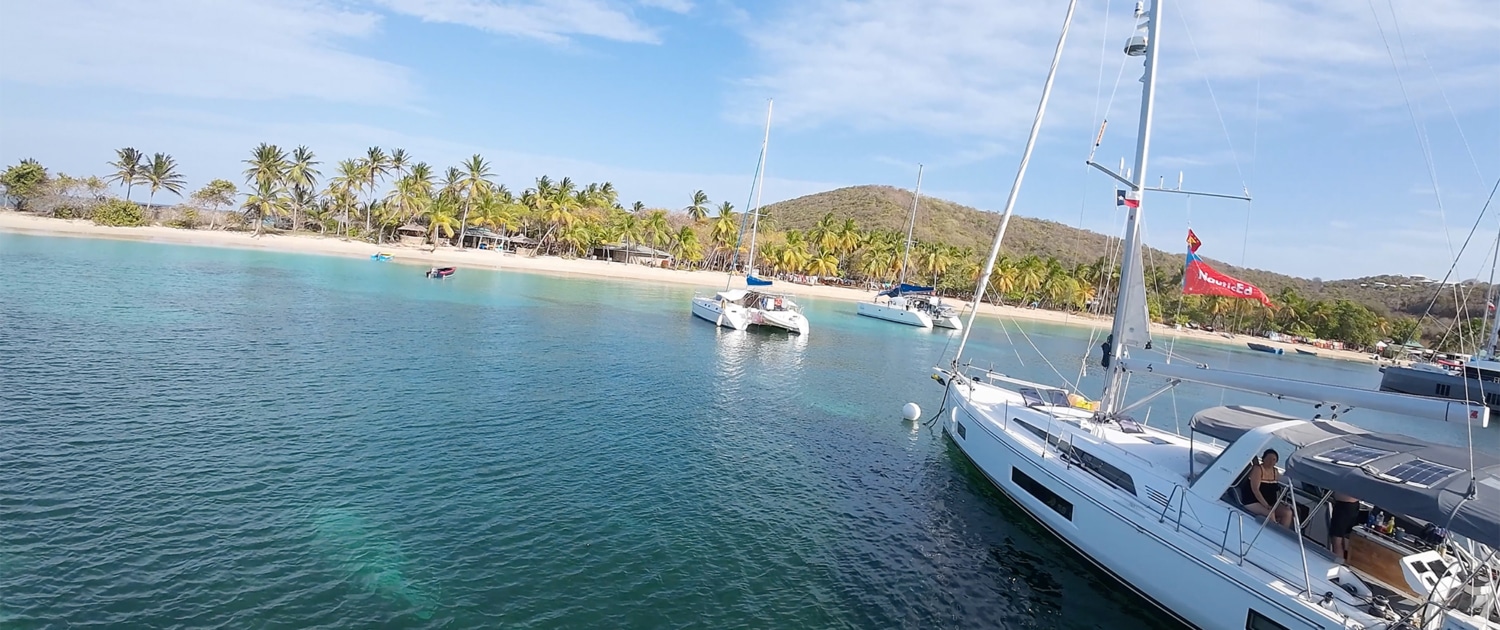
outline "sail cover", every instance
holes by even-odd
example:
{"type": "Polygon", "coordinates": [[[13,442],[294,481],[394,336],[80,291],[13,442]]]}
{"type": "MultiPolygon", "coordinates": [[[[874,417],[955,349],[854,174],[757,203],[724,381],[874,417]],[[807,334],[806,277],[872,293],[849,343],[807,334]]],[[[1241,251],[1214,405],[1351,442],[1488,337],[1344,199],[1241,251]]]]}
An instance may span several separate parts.
{"type": "Polygon", "coordinates": [[[929,286],[922,286],[903,283],[879,293],[878,296],[893,297],[905,294],[929,294],[933,292],[934,288],[929,286]]]}
{"type": "MultiPolygon", "coordinates": [[[[1120,342],[1130,348],[1150,348],[1150,339],[1148,304],[1146,295],[1142,249],[1138,241],[1126,253],[1129,258],[1128,273],[1123,277],[1120,298],[1116,308],[1122,310],[1123,317],[1120,342]]],[[[1138,209],[1132,208],[1131,213],[1138,212],[1138,209]]]]}

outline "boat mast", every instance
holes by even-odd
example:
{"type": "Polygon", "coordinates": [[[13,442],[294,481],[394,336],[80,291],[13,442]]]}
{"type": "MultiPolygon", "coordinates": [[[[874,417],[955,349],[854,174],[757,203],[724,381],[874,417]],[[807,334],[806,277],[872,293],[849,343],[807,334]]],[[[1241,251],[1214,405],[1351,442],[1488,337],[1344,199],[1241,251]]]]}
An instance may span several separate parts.
{"type": "MultiPolygon", "coordinates": [[[[1128,334],[1127,319],[1133,310],[1145,310],[1143,283],[1140,291],[1132,291],[1132,277],[1143,275],[1140,236],[1141,206],[1145,185],[1154,108],[1154,102],[1160,35],[1162,0],[1152,0],[1150,13],[1142,13],[1141,3],[1137,3],[1137,19],[1145,17],[1148,26],[1146,35],[1144,72],[1138,136],[1134,169],[1130,176],[1130,189],[1126,195],[1134,204],[1127,203],[1128,215],[1121,269],[1121,279],[1111,331],[1111,371],[1102,397],[1101,414],[1107,415],[1119,409],[1124,397],[1124,373],[1120,360],[1128,356],[1127,344],[1128,334]]],[[[1127,45],[1127,55],[1132,46],[1127,45]]]]}
{"type": "Polygon", "coordinates": [[[765,168],[772,112],[773,100],[768,98],[767,116],[764,135],[760,158],[759,176],[756,183],[751,237],[748,261],[748,269],[747,276],[754,275],[756,262],[755,257],[756,238],[758,230],[758,221],[760,217],[761,196],[765,175],[765,168]]]}
{"type": "Polygon", "coordinates": [[[905,276],[907,269],[912,241],[915,219],[920,197],[920,190],[922,179],[923,165],[919,164],[919,170],[918,175],[905,243],[905,250],[903,255],[903,259],[898,281],[898,291],[900,285],[904,283],[905,276]]]}
{"type": "Polygon", "coordinates": [[[1076,5],[1078,0],[1070,0],[1062,29],[1047,76],[1032,127],[1025,145],[1019,167],[1008,196],[999,227],[980,277],[973,299],[974,304],[962,333],[961,339],[953,360],[953,365],[957,367],[976,319],[979,307],[982,303],[1009,222],[1012,217],[1015,204],[1041,127],[1076,5]]]}

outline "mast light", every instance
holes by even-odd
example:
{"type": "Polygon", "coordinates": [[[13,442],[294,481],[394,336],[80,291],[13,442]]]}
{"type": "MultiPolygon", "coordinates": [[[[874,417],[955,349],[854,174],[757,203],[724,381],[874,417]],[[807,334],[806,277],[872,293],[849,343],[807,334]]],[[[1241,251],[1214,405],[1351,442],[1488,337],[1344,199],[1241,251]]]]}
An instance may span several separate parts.
{"type": "Polygon", "coordinates": [[[1138,21],[1138,25],[1135,32],[1128,41],[1124,49],[1125,55],[1136,57],[1146,55],[1148,46],[1148,28],[1150,19],[1146,15],[1142,3],[1138,2],[1136,6],[1135,15],[1138,21]]]}

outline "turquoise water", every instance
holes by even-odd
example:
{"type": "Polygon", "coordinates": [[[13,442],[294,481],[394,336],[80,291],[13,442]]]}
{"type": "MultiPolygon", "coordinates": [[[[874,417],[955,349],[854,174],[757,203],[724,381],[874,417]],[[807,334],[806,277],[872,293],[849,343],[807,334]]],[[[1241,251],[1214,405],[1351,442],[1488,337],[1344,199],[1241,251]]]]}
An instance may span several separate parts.
{"type": "MultiPolygon", "coordinates": [[[[726,332],[688,315],[689,288],[464,270],[444,282],[424,280],[419,268],[389,263],[139,243],[0,235],[0,627],[37,627],[916,627],[1097,628],[1170,627],[1170,623],[1084,564],[1007,503],[937,432],[900,421],[899,405],[911,400],[933,412],[942,390],[926,376],[952,337],[853,316],[851,303],[807,301],[810,337],[726,332]]],[[[1179,344],[1188,355],[1242,369],[1373,386],[1379,374],[1369,366],[1179,344]]],[[[1058,379],[1023,338],[990,322],[975,333],[971,357],[992,357],[997,369],[1040,380],[1058,379]]],[[[1076,378],[1087,332],[1028,325],[1028,336],[1068,378],[1076,378]]],[[[1171,426],[1221,394],[1187,387],[1153,405],[1151,423],[1171,426]]],[[[1461,429],[1441,427],[1442,440],[1464,440],[1461,429]]]]}

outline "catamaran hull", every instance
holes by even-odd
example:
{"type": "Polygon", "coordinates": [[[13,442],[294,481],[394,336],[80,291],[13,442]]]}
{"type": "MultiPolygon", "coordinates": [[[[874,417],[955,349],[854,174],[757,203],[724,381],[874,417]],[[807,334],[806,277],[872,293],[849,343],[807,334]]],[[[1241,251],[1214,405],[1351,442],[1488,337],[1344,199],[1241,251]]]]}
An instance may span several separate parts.
{"type": "MultiPolygon", "coordinates": [[[[1331,629],[1340,627],[1330,620],[1308,617],[1255,592],[1250,584],[1241,582],[1219,569],[1234,566],[1235,559],[1220,556],[1193,540],[1170,540],[1153,531],[1161,528],[1154,515],[1130,514],[1140,510],[1098,499],[1076,487],[1079,468],[1052,456],[1042,458],[1033,450],[1015,443],[992,421],[977,416],[956,386],[952,397],[960,400],[944,418],[944,431],[972,463],[1013,502],[1087,560],[1171,616],[1192,627],[1244,629],[1252,611],[1289,629],[1331,629]],[[1132,520],[1149,520],[1150,524],[1135,525],[1132,520]]],[[[1010,411],[1018,415],[1029,411],[1012,407],[1010,411]]]]}
{"type": "Polygon", "coordinates": [[[859,302],[857,311],[858,315],[924,328],[931,328],[934,324],[933,319],[925,313],[868,302],[859,302]]]}
{"type": "Polygon", "coordinates": [[[749,317],[745,308],[741,305],[722,303],[715,298],[693,298],[692,305],[692,311],[695,316],[720,326],[738,330],[745,330],[749,323],[749,317]]]}
{"type": "Polygon", "coordinates": [[[962,324],[960,320],[957,316],[932,317],[932,324],[936,327],[957,330],[962,330],[962,324]]]}
{"type": "Polygon", "coordinates": [[[751,325],[775,328],[802,335],[807,335],[810,331],[810,327],[806,318],[795,311],[766,311],[759,309],[751,309],[749,321],[751,325]]]}

